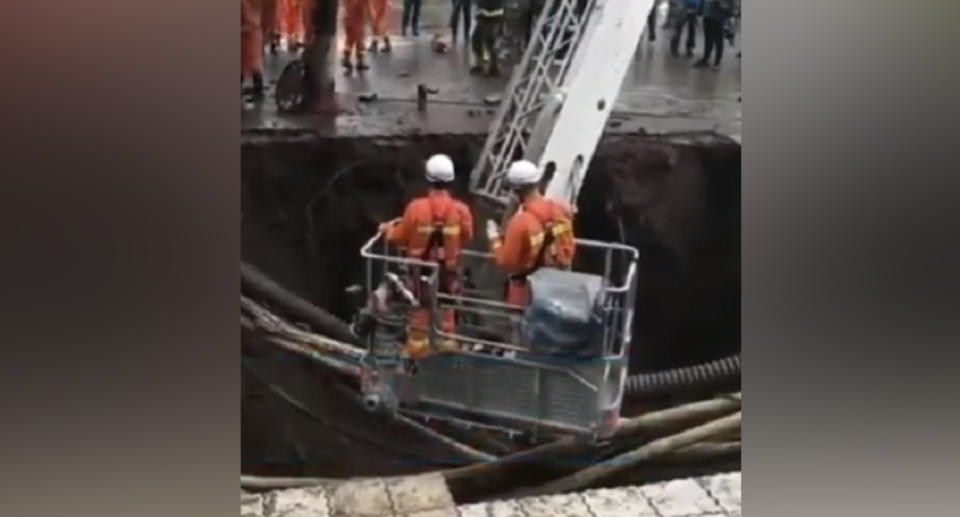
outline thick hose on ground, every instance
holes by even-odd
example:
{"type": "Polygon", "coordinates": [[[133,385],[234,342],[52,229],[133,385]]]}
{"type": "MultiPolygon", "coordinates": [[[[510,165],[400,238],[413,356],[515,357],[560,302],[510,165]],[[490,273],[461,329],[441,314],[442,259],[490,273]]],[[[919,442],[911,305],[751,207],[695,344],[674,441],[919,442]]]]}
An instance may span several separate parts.
{"type": "Polygon", "coordinates": [[[335,316],[287,290],[254,266],[241,260],[240,268],[241,276],[241,292],[246,292],[275,306],[280,312],[297,320],[305,322],[315,331],[342,342],[359,346],[363,344],[351,330],[348,324],[335,316]]]}
{"type": "Polygon", "coordinates": [[[740,353],[710,362],[669,370],[631,375],[627,379],[625,389],[625,395],[629,396],[644,395],[660,395],[693,388],[707,388],[729,383],[739,379],[741,372],[741,360],[740,353]]]}

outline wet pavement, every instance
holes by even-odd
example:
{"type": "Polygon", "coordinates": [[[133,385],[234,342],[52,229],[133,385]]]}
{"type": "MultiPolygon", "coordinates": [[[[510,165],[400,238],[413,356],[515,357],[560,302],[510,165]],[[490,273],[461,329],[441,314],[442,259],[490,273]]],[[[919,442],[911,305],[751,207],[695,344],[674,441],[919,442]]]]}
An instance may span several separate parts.
{"type": "MultiPolygon", "coordinates": [[[[493,118],[496,107],[483,104],[484,97],[502,92],[509,79],[509,68],[501,78],[479,77],[469,74],[469,48],[462,41],[445,54],[434,53],[430,45],[432,35],[438,33],[449,40],[450,0],[423,0],[420,35],[403,37],[399,33],[401,0],[391,0],[388,28],[394,48],[390,54],[368,54],[370,70],[348,73],[338,67],[336,71],[337,104],[343,111],[337,116],[279,114],[273,100],[273,86],[284,66],[296,57],[293,53],[282,52],[265,58],[265,72],[268,89],[266,99],[258,103],[241,101],[241,130],[248,134],[279,131],[309,132],[327,136],[369,136],[438,133],[486,133],[493,118]],[[416,92],[418,83],[438,90],[431,94],[425,111],[417,111],[416,92]],[[371,102],[361,102],[359,96],[376,92],[378,99],[371,102]]],[[[703,34],[697,33],[697,48],[693,59],[671,57],[669,50],[669,29],[658,28],[656,42],[650,42],[643,36],[625,80],[608,128],[611,133],[644,131],[648,133],[715,131],[741,141],[741,105],[738,100],[741,90],[740,60],[736,54],[738,49],[728,47],[719,70],[695,69],[691,65],[702,52],[703,34]]]]}

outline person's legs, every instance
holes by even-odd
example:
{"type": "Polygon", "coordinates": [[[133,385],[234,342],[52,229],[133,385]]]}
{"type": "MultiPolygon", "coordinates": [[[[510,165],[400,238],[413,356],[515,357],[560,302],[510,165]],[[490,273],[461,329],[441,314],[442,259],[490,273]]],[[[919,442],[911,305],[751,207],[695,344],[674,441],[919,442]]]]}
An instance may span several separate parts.
{"type": "Polygon", "coordinates": [[[713,36],[715,21],[713,18],[705,17],[703,21],[704,43],[704,52],[702,58],[695,63],[694,67],[702,67],[709,66],[708,64],[711,54],[712,54],[715,41],[713,36]]]}
{"type": "Polygon", "coordinates": [[[496,51],[497,47],[497,41],[500,36],[499,28],[501,25],[501,19],[498,18],[487,22],[489,26],[486,34],[485,49],[487,53],[490,64],[487,74],[498,77],[499,73],[498,59],[496,51]]]}
{"type": "Polygon", "coordinates": [[[471,68],[471,72],[476,73],[482,73],[486,67],[486,60],[484,54],[484,50],[486,37],[486,33],[488,29],[488,24],[483,17],[476,18],[476,26],[471,39],[471,44],[474,57],[474,64],[471,68]]]}
{"type": "Polygon", "coordinates": [[[657,6],[657,2],[654,2],[654,4],[651,8],[648,14],[647,21],[646,32],[647,30],[648,41],[653,42],[656,40],[656,22],[657,6]]]}
{"type": "Polygon", "coordinates": [[[413,0],[413,10],[411,18],[411,31],[414,36],[419,36],[419,20],[421,4],[421,0],[413,0]]]}
{"type": "Polygon", "coordinates": [[[464,30],[463,34],[464,38],[464,41],[468,41],[471,33],[472,19],[472,15],[473,17],[471,6],[472,0],[462,0],[463,26],[464,30]]]}
{"type": "Polygon", "coordinates": [[[724,50],[725,40],[724,27],[723,23],[718,21],[715,30],[714,40],[716,51],[714,67],[719,67],[722,60],[724,50]]]}
{"type": "Polygon", "coordinates": [[[453,43],[455,44],[457,40],[458,33],[459,19],[460,13],[462,0],[452,0],[452,4],[451,15],[450,19],[449,24],[451,31],[451,38],[453,43]]]}
{"type": "Polygon", "coordinates": [[[697,16],[695,13],[690,13],[686,19],[687,27],[686,54],[688,58],[692,57],[696,44],[697,16]]]}
{"type": "Polygon", "coordinates": [[[406,36],[410,20],[412,10],[413,0],[403,0],[403,4],[401,20],[401,35],[406,36]]]}

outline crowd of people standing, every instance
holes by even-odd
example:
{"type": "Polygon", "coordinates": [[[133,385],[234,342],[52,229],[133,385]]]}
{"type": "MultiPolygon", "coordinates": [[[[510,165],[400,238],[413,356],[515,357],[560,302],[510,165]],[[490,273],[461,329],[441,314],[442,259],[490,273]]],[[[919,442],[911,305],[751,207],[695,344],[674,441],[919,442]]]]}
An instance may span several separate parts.
{"type": "MultiPolygon", "coordinates": [[[[712,67],[715,71],[719,68],[724,54],[725,40],[732,45],[739,31],[740,13],[740,0],[669,0],[668,13],[662,27],[671,29],[670,44],[670,52],[675,57],[679,57],[682,35],[686,33],[684,44],[684,57],[689,58],[694,57],[698,27],[702,27],[702,35],[704,44],[702,57],[692,65],[697,68],[712,67]]],[[[655,41],[656,37],[657,13],[660,7],[666,0],[656,0],[648,16],[647,25],[647,36],[650,41],[655,41]]]]}
{"type": "MultiPolygon", "coordinates": [[[[281,46],[293,51],[304,45],[311,33],[310,23],[315,5],[322,0],[241,0],[241,83],[248,79],[252,82],[252,92],[255,97],[263,97],[262,63],[265,50],[276,53],[281,46]]],[[[662,27],[670,30],[670,52],[678,58],[681,54],[680,44],[685,32],[684,57],[692,58],[696,48],[697,32],[701,29],[704,42],[702,57],[693,64],[698,68],[707,67],[718,68],[722,60],[726,39],[732,43],[739,26],[740,0],[656,0],[647,18],[647,36],[650,41],[656,40],[657,14],[664,2],[669,2],[668,13],[662,27]]],[[[469,42],[474,57],[471,73],[499,76],[497,46],[504,33],[505,0],[450,0],[449,36],[454,46],[461,39],[469,42]]],[[[345,69],[362,71],[368,68],[366,52],[391,52],[392,44],[386,28],[389,0],[338,0],[342,10],[343,38],[341,64],[345,69]]],[[[419,37],[421,0],[402,0],[401,35],[419,37]]],[[[526,37],[544,4],[544,0],[525,0],[526,37]]],[[[434,34],[434,44],[442,35],[434,34]]]]}

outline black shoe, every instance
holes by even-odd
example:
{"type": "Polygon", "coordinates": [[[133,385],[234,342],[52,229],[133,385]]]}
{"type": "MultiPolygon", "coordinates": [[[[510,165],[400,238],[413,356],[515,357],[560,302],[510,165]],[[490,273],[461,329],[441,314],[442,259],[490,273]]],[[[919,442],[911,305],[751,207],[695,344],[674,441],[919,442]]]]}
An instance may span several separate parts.
{"type": "Polygon", "coordinates": [[[702,68],[707,67],[709,66],[705,59],[701,59],[694,63],[693,67],[696,68],[702,68]]]}
{"type": "Polygon", "coordinates": [[[679,55],[679,53],[678,48],[672,45],[671,44],[670,51],[672,56],[674,57],[678,57],[679,55]]]}
{"type": "Polygon", "coordinates": [[[418,28],[413,28],[412,31],[412,35],[416,37],[417,36],[419,36],[419,32],[418,28]]]}
{"type": "Polygon", "coordinates": [[[385,36],[383,38],[383,44],[382,51],[383,53],[387,53],[391,52],[392,48],[391,47],[391,43],[389,37],[385,36]]]}
{"type": "Polygon", "coordinates": [[[367,50],[373,53],[377,53],[379,49],[379,44],[378,40],[374,37],[371,41],[369,45],[367,50]]]}
{"type": "Polygon", "coordinates": [[[356,66],[357,71],[358,70],[365,70],[369,69],[369,67],[362,58],[358,58],[356,66]]]}
{"type": "Polygon", "coordinates": [[[500,75],[500,71],[498,67],[494,66],[488,70],[487,75],[491,77],[499,77],[500,75]]]}
{"type": "Polygon", "coordinates": [[[473,65],[469,70],[471,74],[478,75],[483,74],[484,70],[482,66],[478,65],[473,65]]]}
{"type": "Polygon", "coordinates": [[[688,59],[693,57],[694,53],[693,49],[691,48],[692,49],[687,49],[686,54],[686,58],[688,58],[688,59]]]}
{"type": "Polygon", "coordinates": [[[253,75],[252,79],[253,85],[253,97],[256,99],[262,99],[264,96],[264,90],[263,79],[262,74],[257,73],[253,75]]]}

